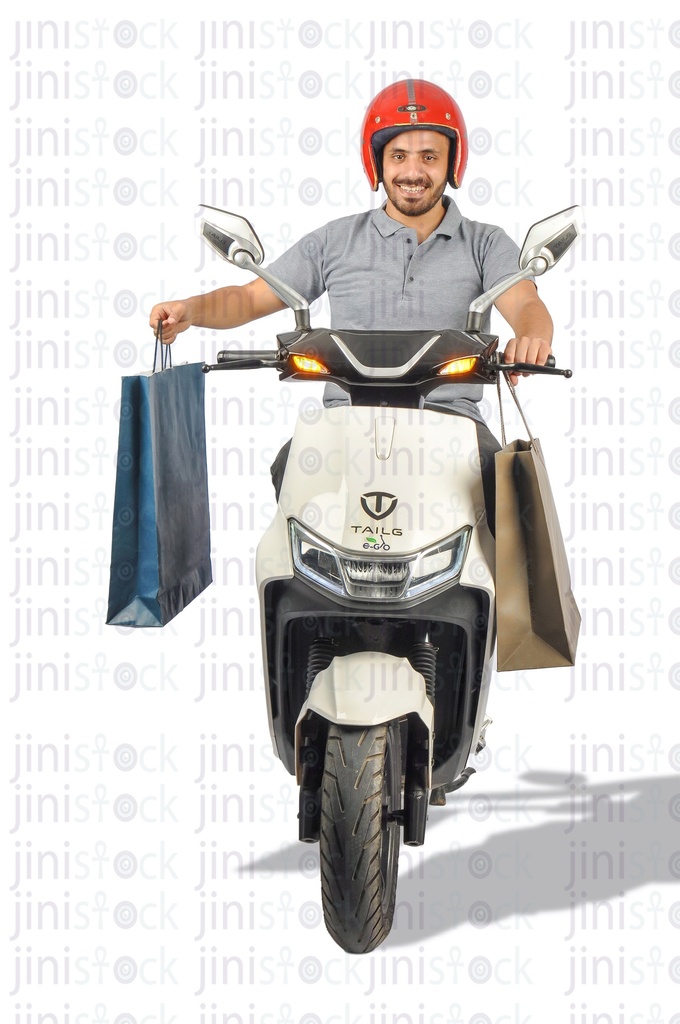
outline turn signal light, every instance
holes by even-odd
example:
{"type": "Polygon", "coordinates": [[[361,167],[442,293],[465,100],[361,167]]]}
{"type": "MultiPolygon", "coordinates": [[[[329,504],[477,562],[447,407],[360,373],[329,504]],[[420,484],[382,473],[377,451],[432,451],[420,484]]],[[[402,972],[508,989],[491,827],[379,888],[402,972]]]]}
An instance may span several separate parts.
{"type": "Polygon", "coordinates": [[[302,372],[311,373],[327,374],[329,371],[324,365],[315,359],[305,356],[295,354],[290,357],[296,369],[302,372]]]}
{"type": "Polygon", "coordinates": [[[439,375],[453,375],[471,372],[474,368],[477,361],[477,357],[466,357],[457,359],[452,361],[439,370],[439,375]]]}

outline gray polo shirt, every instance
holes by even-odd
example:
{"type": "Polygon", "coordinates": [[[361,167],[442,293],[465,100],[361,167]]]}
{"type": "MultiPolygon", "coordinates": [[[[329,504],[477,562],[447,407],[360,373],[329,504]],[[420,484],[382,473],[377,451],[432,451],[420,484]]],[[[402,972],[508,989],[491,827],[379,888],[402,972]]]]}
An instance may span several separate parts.
{"type": "MultiPolygon", "coordinates": [[[[340,330],[411,330],[464,329],[468,308],[472,300],[518,270],[518,248],[501,228],[463,218],[449,196],[443,197],[447,212],[439,226],[428,238],[418,245],[416,231],[387,216],[384,208],[335,220],[303,237],[267,268],[311,302],[327,291],[331,308],[331,327],[340,330]]],[[[427,405],[435,404],[484,422],[477,405],[484,391],[481,385],[445,384],[430,394],[427,405]]],[[[328,384],[324,396],[324,405],[347,404],[348,398],[336,385],[328,384]]],[[[490,310],[484,317],[483,330],[489,329],[490,310]]]]}

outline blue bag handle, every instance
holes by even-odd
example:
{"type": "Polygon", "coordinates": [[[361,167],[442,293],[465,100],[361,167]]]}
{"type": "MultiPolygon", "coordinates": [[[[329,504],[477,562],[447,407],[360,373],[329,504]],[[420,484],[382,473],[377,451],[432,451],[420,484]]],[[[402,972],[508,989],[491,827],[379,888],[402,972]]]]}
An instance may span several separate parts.
{"type": "Polygon", "coordinates": [[[159,346],[161,351],[161,371],[172,367],[171,344],[162,345],[162,322],[159,318],[156,330],[155,339],[154,361],[153,362],[152,373],[156,373],[156,368],[159,346]]]}

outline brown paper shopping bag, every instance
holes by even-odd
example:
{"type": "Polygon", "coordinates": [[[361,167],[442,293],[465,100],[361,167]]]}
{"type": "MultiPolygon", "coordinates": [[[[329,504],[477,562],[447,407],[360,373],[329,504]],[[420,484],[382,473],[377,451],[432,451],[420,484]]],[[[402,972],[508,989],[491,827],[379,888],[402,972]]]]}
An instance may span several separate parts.
{"type": "MultiPolygon", "coordinates": [[[[557,513],[539,440],[532,438],[528,427],[530,441],[517,440],[505,445],[505,432],[503,428],[503,449],[496,454],[496,570],[497,664],[498,672],[574,665],[581,617],[572,592],[567,558],[557,513]]],[[[508,381],[515,400],[514,390],[508,381]]]]}

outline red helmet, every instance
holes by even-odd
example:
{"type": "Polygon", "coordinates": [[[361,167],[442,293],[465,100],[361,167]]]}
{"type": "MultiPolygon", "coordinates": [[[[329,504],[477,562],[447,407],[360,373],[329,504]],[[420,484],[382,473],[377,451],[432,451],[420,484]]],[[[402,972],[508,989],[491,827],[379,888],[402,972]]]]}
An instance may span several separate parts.
{"type": "Polygon", "coordinates": [[[425,81],[409,79],[396,82],[382,90],[372,101],[367,110],[362,127],[362,162],[373,191],[377,190],[382,177],[381,151],[388,141],[405,131],[416,129],[438,131],[452,138],[449,160],[448,183],[457,189],[462,181],[467,162],[468,149],[466,127],[460,108],[450,95],[437,85],[425,81]]]}

